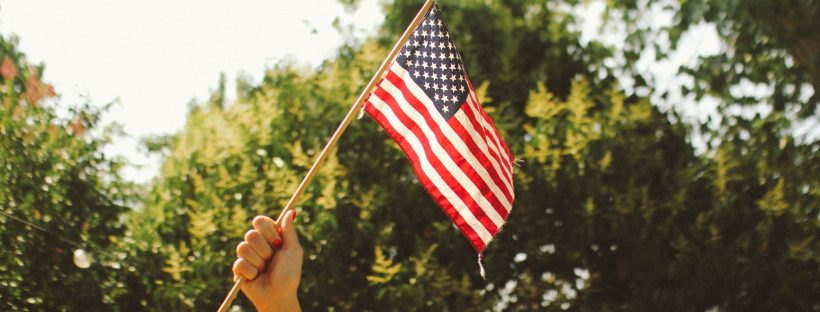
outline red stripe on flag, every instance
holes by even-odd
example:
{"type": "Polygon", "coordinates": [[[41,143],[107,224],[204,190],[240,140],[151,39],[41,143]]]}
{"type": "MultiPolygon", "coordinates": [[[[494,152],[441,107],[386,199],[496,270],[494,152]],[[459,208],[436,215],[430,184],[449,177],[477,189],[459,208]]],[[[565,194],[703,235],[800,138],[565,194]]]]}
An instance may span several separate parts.
{"type": "MultiPolygon", "coordinates": [[[[497,232],[499,225],[495,224],[486,214],[486,213],[464,187],[460,181],[454,177],[450,170],[448,170],[441,160],[432,150],[429,144],[422,144],[426,155],[430,162],[438,173],[446,183],[464,202],[470,211],[485,227],[492,236],[497,232]]],[[[379,88],[373,93],[386,104],[387,104],[393,113],[417,138],[423,142],[430,142],[431,139],[419,128],[432,125],[430,123],[420,124],[413,121],[386,90],[379,88]]],[[[503,207],[483,183],[476,183],[482,194],[489,194],[489,197],[484,195],[493,207],[503,207]]],[[[452,151],[452,147],[445,144],[441,144],[442,148],[447,152],[449,157],[452,151]]],[[[467,176],[474,184],[477,176],[467,174],[467,176]]],[[[441,135],[439,132],[437,136],[440,143],[441,135]]],[[[419,166],[417,162],[413,162],[413,166],[419,166]]],[[[424,115],[425,119],[429,117],[424,115]]]]}
{"type": "Polygon", "coordinates": [[[364,108],[381,126],[402,149],[410,161],[414,165],[412,166],[417,176],[422,184],[442,209],[454,223],[463,233],[478,252],[482,252],[486,245],[473,228],[467,223],[454,206],[439,190],[421,168],[415,165],[420,162],[419,158],[415,151],[406,140],[403,136],[399,134],[387,119],[371,102],[364,108]]]}
{"type": "Polygon", "coordinates": [[[480,123],[476,111],[468,101],[461,109],[469,121],[474,130],[484,139],[484,143],[488,148],[488,152],[501,164],[501,168],[504,172],[503,176],[512,184],[511,177],[512,176],[510,168],[511,164],[505,159],[501,158],[500,151],[494,141],[488,137],[489,134],[480,123]]]}
{"type": "MultiPolygon", "coordinates": [[[[474,137],[465,132],[459,134],[453,131],[459,138],[459,143],[463,143],[470,150],[470,154],[475,156],[485,170],[492,168],[497,171],[500,166],[497,157],[492,158],[494,161],[488,165],[487,162],[490,161],[482,150],[478,148],[474,137]]],[[[393,74],[395,75],[389,75],[388,78],[395,85],[400,86],[405,95],[412,94],[406,87],[409,86],[403,82],[410,80],[406,83],[413,83],[411,78],[406,77],[403,81],[398,73],[393,74]]],[[[429,107],[423,103],[419,102],[414,104],[417,110],[425,110],[429,115],[429,107]]],[[[447,128],[452,130],[453,126],[457,124],[452,117],[447,122],[447,128]]],[[[512,181],[509,179],[507,184],[500,184],[506,187],[508,192],[512,194],[512,181]]],[[[505,173],[505,178],[510,178],[509,173],[505,173]]],[[[501,175],[500,173],[496,172],[496,175],[501,175]]],[[[487,171],[489,176],[491,172],[487,171]]],[[[493,178],[497,178],[496,176],[492,176],[493,178]]],[[[486,147],[486,143],[482,141],[481,143],[485,143],[486,147]]],[[[455,118],[459,117],[454,115],[455,118]]]]}
{"type": "MultiPolygon", "coordinates": [[[[424,118],[425,124],[419,126],[427,126],[435,136],[437,140],[462,171],[478,187],[482,194],[490,194],[485,196],[491,203],[493,207],[504,220],[508,213],[508,208],[498,200],[494,192],[491,191],[487,183],[493,183],[500,194],[505,197],[505,201],[511,204],[511,197],[509,193],[505,191],[506,187],[500,179],[495,175],[491,174],[487,168],[490,167],[488,159],[478,149],[474,144],[467,144],[473,142],[469,136],[461,135],[454,131],[453,132],[467,148],[487,173],[486,175],[490,177],[491,181],[485,181],[471,164],[464,160],[464,155],[456,149],[450,139],[444,135],[440,126],[430,114],[430,110],[411,93],[408,88],[407,82],[403,80],[393,72],[389,71],[386,79],[400,90],[404,99],[408,102],[417,113],[424,118]]],[[[388,99],[384,96],[389,96],[391,99],[396,100],[385,90],[381,88],[376,92],[384,100],[388,99]]],[[[395,105],[394,110],[402,108],[395,105]]],[[[392,104],[396,102],[385,101],[392,104]]],[[[448,122],[445,126],[451,126],[448,122]]]]}
{"type": "Polygon", "coordinates": [[[462,107],[461,111],[455,114],[453,119],[457,121],[449,121],[453,126],[454,130],[461,129],[472,138],[473,135],[481,137],[470,140],[476,145],[481,144],[482,150],[486,150],[486,156],[487,154],[493,163],[494,170],[495,169],[498,175],[502,177],[506,182],[510,189],[510,193],[512,193],[513,182],[512,181],[508,163],[502,159],[496,151],[498,150],[496,146],[490,142],[488,142],[486,137],[482,136],[482,132],[475,130],[476,128],[481,129],[477,122],[472,116],[473,114],[469,105],[466,102],[462,107]]]}
{"type": "Polygon", "coordinates": [[[475,91],[472,84],[468,78],[467,80],[468,87],[470,91],[470,96],[473,100],[473,104],[479,112],[485,125],[488,125],[489,130],[493,135],[490,137],[495,141],[496,145],[501,147],[505,153],[504,157],[505,156],[510,164],[512,164],[513,155],[512,154],[503,140],[501,140],[501,136],[496,127],[494,122],[486,113],[480,106],[479,101],[476,96],[475,91]]]}
{"type": "Polygon", "coordinates": [[[508,179],[508,174],[502,169],[496,156],[488,149],[486,154],[478,147],[476,142],[471,138],[468,132],[457,118],[449,118],[448,123],[459,137],[464,138],[464,141],[471,153],[477,156],[483,167],[488,170],[493,170],[490,173],[494,182],[498,185],[504,186],[502,190],[508,202],[512,203],[513,199],[510,188],[512,183],[508,179]],[[493,157],[492,161],[489,157],[493,157]],[[504,182],[500,180],[504,178],[504,182]]]}
{"type": "Polygon", "coordinates": [[[513,164],[511,156],[504,148],[504,146],[500,145],[498,139],[495,134],[494,130],[489,128],[484,118],[486,114],[481,107],[472,100],[468,100],[467,103],[473,113],[478,124],[481,128],[480,132],[484,133],[485,141],[499,156],[499,157],[506,166],[507,170],[511,177],[513,170],[513,164]]]}

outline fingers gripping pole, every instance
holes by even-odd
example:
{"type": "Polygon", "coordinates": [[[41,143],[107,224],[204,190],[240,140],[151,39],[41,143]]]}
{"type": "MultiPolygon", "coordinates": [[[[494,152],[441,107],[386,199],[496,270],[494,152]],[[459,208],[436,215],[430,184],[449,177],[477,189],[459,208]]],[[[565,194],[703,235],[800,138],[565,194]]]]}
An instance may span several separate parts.
{"type": "MultiPolygon", "coordinates": [[[[393,47],[387,57],[373,76],[354,104],[347,113],[342,121],[309,170],[278,217],[276,223],[278,227],[283,217],[289,210],[293,210],[298,199],[304,192],[307,186],[318,171],[319,168],[348,126],[357,113],[362,107],[367,97],[373,90],[384,75],[385,72],[403,46],[404,46],[415,29],[420,24],[423,19],[425,14],[435,1],[433,0],[426,0],[424,4],[413,20],[393,47]]],[[[245,281],[244,277],[239,277],[219,308],[218,312],[223,312],[227,311],[245,281]]]]}
{"type": "MultiPolygon", "coordinates": [[[[246,278],[239,276],[235,283],[224,300],[223,301],[218,310],[218,312],[226,312],[231,305],[231,304],[235,299],[238,293],[241,288],[242,284],[246,282],[246,278]]],[[[285,212],[292,209],[287,209],[287,205],[285,210],[284,208],[283,212],[275,222],[277,228],[281,228],[281,226],[285,212]]]]}

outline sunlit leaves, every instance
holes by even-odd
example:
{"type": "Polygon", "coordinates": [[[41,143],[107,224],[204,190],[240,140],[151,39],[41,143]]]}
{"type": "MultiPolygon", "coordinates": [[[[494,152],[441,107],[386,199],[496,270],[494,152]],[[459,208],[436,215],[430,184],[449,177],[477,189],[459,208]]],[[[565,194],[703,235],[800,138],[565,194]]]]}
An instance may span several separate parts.
{"type": "Polygon", "coordinates": [[[367,280],[372,284],[376,285],[385,283],[391,281],[401,268],[401,263],[395,263],[390,259],[385,256],[381,248],[377,246],[375,250],[375,257],[371,275],[367,275],[367,280]]]}
{"type": "Polygon", "coordinates": [[[191,268],[185,265],[188,255],[190,251],[184,243],[178,249],[174,246],[169,246],[165,253],[168,257],[165,262],[166,266],[162,270],[169,274],[174,281],[179,282],[183,282],[183,273],[191,271],[191,268]]]}
{"type": "Polygon", "coordinates": [[[530,91],[529,102],[525,109],[525,113],[529,116],[544,119],[551,119],[557,115],[565,107],[561,103],[556,101],[555,97],[551,92],[547,91],[545,84],[539,83],[536,90],[530,91]]]}

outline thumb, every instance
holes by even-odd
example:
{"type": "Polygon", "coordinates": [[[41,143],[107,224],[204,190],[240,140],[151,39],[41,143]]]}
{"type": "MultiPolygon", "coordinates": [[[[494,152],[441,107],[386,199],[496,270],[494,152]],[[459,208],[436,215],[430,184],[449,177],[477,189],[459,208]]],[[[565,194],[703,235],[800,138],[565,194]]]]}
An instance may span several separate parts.
{"type": "Polygon", "coordinates": [[[284,220],[281,220],[282,236],[283,244],[283,248],[287,248],[296,247],[300,245],[294,222],[296,215],[296,210],[290,210],[283,216],[284,220]]]}

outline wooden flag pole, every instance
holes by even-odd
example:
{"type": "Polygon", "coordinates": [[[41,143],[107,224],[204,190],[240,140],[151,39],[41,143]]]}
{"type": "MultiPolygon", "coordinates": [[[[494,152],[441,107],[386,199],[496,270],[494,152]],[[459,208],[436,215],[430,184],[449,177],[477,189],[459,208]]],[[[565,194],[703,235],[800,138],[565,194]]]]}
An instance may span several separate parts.
{"type": "MultiPolygon", "coordinates": [[[[277,226],[281,226],[281,223],[286,212],[294,209],[297,201],[303,193],[332,149],[362,106],[370,93],[371,93],[401,49],[409,39],[416,27],[420,24],[423,19],[425,14],[435,1],[433,0],[426,0],[426,1],[413,20],[393,47],[388,56],[383,62],[354,104],[347,113],[340,124],[311,167],[281,212],[276,221],[277,226]]],[[[241,286],[245,281],[241,276],[235,283],[219,308],[218,312],[224,312],[228,309],[240,290],[241,286]]]]}

